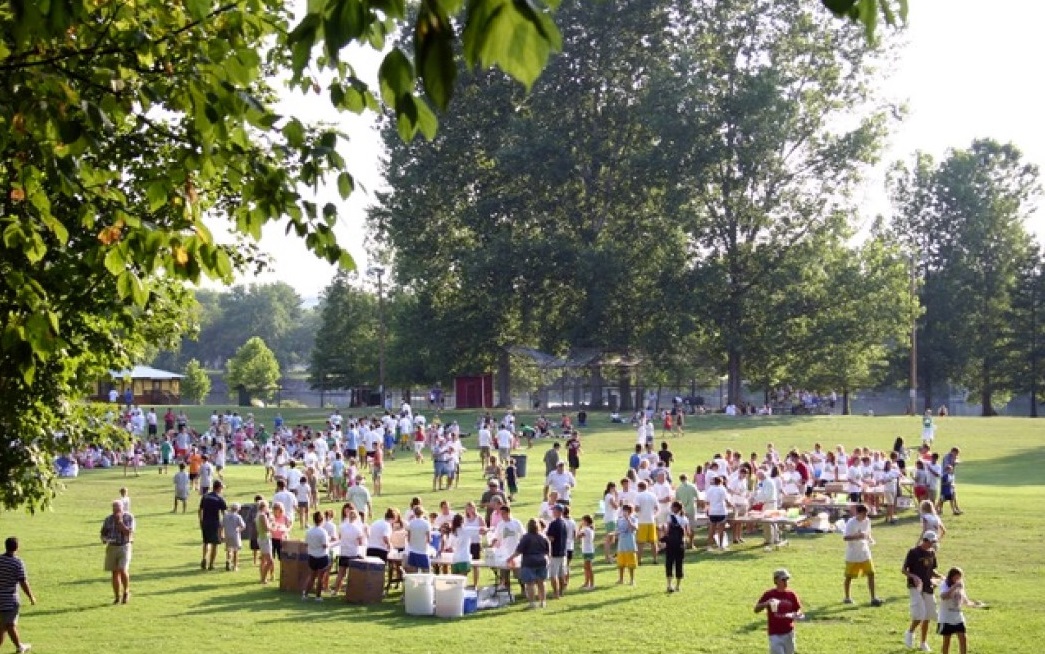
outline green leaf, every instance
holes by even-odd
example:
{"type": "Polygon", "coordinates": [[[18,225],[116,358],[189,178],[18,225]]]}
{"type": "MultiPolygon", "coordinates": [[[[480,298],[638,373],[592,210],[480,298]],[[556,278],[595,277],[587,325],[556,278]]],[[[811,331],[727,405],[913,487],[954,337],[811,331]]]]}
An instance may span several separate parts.
{"type": "Polygon", "coordinates": [[[196,21],[202,20],[209,15],[212,9],[212,4],[210,0],[186,0],[185,3],[186,8],[191,18],[196,21]]]}
{"type": "Polygon", "coordinates": [[[147,193],[148,207],[150,212],[155,212],[166,205],[168,198],[166,186],[163,182],[153,182],[147,186],[147,193]]]}
{"type": "Polygon", "coordinates": [[[823,5],[838,17],[843,17],[848,16],[850,12],[858,0],[822,0],[823,5]]]}
{"type": "Polygon", "coordinates": [[[534,7],[526,0],[473,0],[469,3],[467,21],[462,37],[466,61],[471,66],[498,67],[529,89],[545,66],[551,53],[561,50],[562,45],[560,33],[547,12],[534,7]]]}
{"type": "Polygon", "coordinates": [[[311,52],[317,37],[318,30],[321,25],[321,19],[319,15],[310,12],[288,35],[288,43],[292,49],[292,69],[295,75],[300,75],[307,66],[311,58],[311,52]]]}
{"type": "Polygon", "coordinates": [[[366,20],[364,5],[360,0],[334,0],[334,7],[324,21],[324,36],[327,53],[333,63],[338,63],[341,49],[364,34],[366,20]]]}
{"type": "Polygon", "coordinates": [[[106,254],[104,260],[104,264],[109,273],[115,276],[119,276],[126,272],[126,260],[123,251],[118,247],[111,247],[106,254]]]}
{"type": "Polygon", "coordinates": [[[354,190],[354,182],[352,176],[347,172],[341,172],[338,176],[337,181],[339,193],[342,199],[348,199],[354,190]]]}
{"type": "Polygon", "coordinates": [[[387,105],[398,108],[398,104],[402,96],[412,94],[415,78],[413,66],[403,51],[397,48],[389,52],[385,57],[379,69],[379,75],[382,97],[387,105]]]}
{"type": "Polygon", "coordinates": [[[287,140],[288,144],[297,149],[303,145],[305,137],[304,128],[301,122],[296,119],[291,119],[283,129],[283,133],[287,140]]]}
{"type": "Polygon", "coordinates": [[[422,79],[425,91],[439,109],[446,110],[452,95],[457,73],[457,68],[453,49],[454,33],[447,16],[435,0],[426,0],[422,5],[415,28],[415,50],[419,72],[422,79]]]}

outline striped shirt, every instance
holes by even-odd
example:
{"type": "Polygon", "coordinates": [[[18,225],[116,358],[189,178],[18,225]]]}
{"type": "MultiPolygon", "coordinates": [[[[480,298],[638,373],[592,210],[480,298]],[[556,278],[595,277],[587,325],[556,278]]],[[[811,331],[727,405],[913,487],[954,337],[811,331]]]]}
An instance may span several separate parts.
{"type": "Polygon", "coordinates": [[[3,554],[0,558],[0,612],[12,611],[20,607],[18,591],[19,583],[25,581],[26,577],[25,567],[21,559],[13,555],[3,554]]]}
{"type": "Polygon", "coordinates": [[[124,534],[121,530],[117,529],[115,522],[115,516],[111,514],[105,518],[101,531],[101,540],[107,544],[121,546],[129,544],[132,540],[135,527],[135,522],[133,516],[128,513],[121,513],[123,525],[127,528],[128,533],[124,534]]]}

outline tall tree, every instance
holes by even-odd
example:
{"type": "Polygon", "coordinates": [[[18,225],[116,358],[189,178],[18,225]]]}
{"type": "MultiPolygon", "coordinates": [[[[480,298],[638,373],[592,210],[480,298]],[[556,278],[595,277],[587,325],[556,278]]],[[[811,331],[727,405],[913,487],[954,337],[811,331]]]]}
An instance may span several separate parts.
{"type": "Polygon", "coordinates": [[[637,350],[665,305],[661,271],[681,240],[663,211],[657,186],[667,174],[649,174],[654,134],[642,109],[652,71],[668,58],[670,2],[610,2],[593,15],[582,2],[565,2],[559,12],[565,48],[526,97],[520,96],[497,75],[468,77],[459,96],[464,106],[446,119],[431,149],[398,144],[391,123],[384,128],[390,153],[386,169],[391,189],[370,217],[383,243],[396,252],[396,279],[413,290],[416,311],[430,338],[452,339],[465,368],[501,366],[502,396],[509,380],[507,347],[522,343],[560,354],[571,347],[623,352],[637,350]],[[509,102],[516,103],[515,110],[499,109],[509,102]]]}
{"type": "MultiPolygon", "coordinates": [[[[846,233],[846,216],[851,215],[851,195],[866,167],[877,159],[886,125],[883,115],[871,109],[873,67],[879,60],[872,46],[838,34],[821,11],[797,0],[709,0],[695,3],[678,20],[679,56],[672,58],[674,70],[654,96],[677,111],[678,119],[662,136],[663,155],[678,165],[678,178],[673,194],[688,222],[691,286],[703,290],[691,306],[713,329],[715,348],[725,359],[730,403],[737,401],[745,373],[745,359],[782,333],[793,316],[764,300],[787,294],[796,280],[782,273],[816,264],[817,243],[828,242],[846,233]]],[[[783,302],[779,307],[801,311],[801,304],[783,302]]],[[[762,369],[779,365],[767,357],[762,369]]]]}
{"type": "Polygon", "coordinates": [[[185,403],[190,404],[203,404],[210,392],[211,388],[211,381],[208,374],[196,359],[191,359],[186,365],[184,369],[184,376],[181,382],[181,395],[185,403]]]}
{"type": "Polygon", "coordinates": [[[378,387],[378,342],[379,322],[377,298],[356,286],[355,274],[339,272],[323,292],[320,313],[320,324],[310,358],[309,379],[312,388],[322,391],[339,390],[360,386],[378,387]]]}
{"type": "Polygon", "coordinates": [[[883,380],[887,370],[889,355],[893,349],[909,343],[911,325],[917,313],[917,299],[909,291],[909,261],[900,250],[890,243],[887,234],[878,233],[859,247],[838,246],[819,251],[823,262],[823,277],[817,285],[817,308],[796,325],[797,337],[792,341],[798,360],[791,366],[791,379],[807,388],[838,389],[842,395],[842,414],[849,415],[851,391],[874,387],[883,380]]]}
{"type": "Polygon", "coordinates": [[[1017,262],[1016,280],[1005,321],[1004,336],[1007,356],[1005,370],[1008,381],[1007,386],[1015,393],[1029,393],[1029,416],[1038,418],[1038,403],[1045,385],[1045,253],[1039,245],[1035,244],[1017,262]]]}
{"type": "Polygon", "coordinates": [[[230,392],[242,388],[252,398],[269,399],[279,386],[281,374],[279,364],[274,354],[260,337],[250,337],[227,363],[226,381],[230,392]]]}
{"type": "Polygon", "coordinates": [[[1000,369],[1003,363],[1005,322],[1016,280],[1017,266],[1030,244],[1024,223],[1040,192],[1037,167],[1026,163],[1017,147],[987,139],[975,140],[968,149],[952,150],[937,167],[921,156],[914,171],[898,170],[893,183],[900,210],[896,226],[898,238],[912,248],[920,247],[925,321],[919,337],[920,365],[926,390],[926,408],[932,408],[930,391],[934,383],[945,380],[978,391],[983,415],[994,415],[993,394],[1002,388],[1000,369]],[[933,377],[945,370],[946,377],[933,377]]]}

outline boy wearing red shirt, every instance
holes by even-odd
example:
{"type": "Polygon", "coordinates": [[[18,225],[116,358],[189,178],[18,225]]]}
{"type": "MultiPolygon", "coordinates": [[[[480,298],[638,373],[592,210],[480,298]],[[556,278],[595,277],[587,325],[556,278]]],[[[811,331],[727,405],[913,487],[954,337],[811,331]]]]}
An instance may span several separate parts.
{"type": "Polygon", "coordinates": [[[767,626],[770,654],[794,654],[795,650],[794,620],[803,618],[799,597],[787,587],[790,575],[786,569],[777,569],[773,575],[775,588],[765,591],[754,607],[754,612],[759,613],[767,609],[767,626]]]}

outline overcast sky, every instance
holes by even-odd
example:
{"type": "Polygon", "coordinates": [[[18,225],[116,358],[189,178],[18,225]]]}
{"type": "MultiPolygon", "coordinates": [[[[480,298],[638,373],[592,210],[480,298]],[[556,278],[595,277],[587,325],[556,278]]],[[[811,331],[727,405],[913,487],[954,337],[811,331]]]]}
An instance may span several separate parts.
{"type": "MultiPolygon", "coordinates": [[[[1015,143],[1029,160],[1045,170],[1045,131],[1041,124],[1044,115],[1036,67],[1045,61],[1045,41],[1040,32],[1045,20],[1045,3],[1017,0],[910,0],[910,24],[906,31],[907,43],[897,70],[885,84],[887,95],[908,103],[909,115],[893,134],[882,164],[868,180],[863,200],[865,217],[890,212],[884,189],[885,165],[921,150],[940,156],[949,148],[967,147],[974,138],[987,137],[1015,143]]],[[[364,214],[373,190],[382,186],[378,171],[381,143],[369,120],[355,116],[335,117],[352,138],[348,161],[360,187],[347,203],[341,203],[334,193],[322,198],[343,205],[337,234],[355,257],[359,270],[366,270],[364,214]]],[[[283,226],[272,226],[266,230],[261,246],[275,258],[274,271],[259,278],[242,278],[241,282],[282,280],[294,286],[306,300],[316,298],[334,275],[334,269],[308,253],[298,239],[284,237],[283,226]]],[[[286,101],[285,110],[306,116],[317,116],[315,108],[326,103],[292,98],[286,101]]],[[[348,57],[361,70],[374,68],[375,56],[357,53],[348,57]]],[[[1045,236],[1045,212],[1039,211],[1027,226],[1040,237],[1045,236]]]]}

